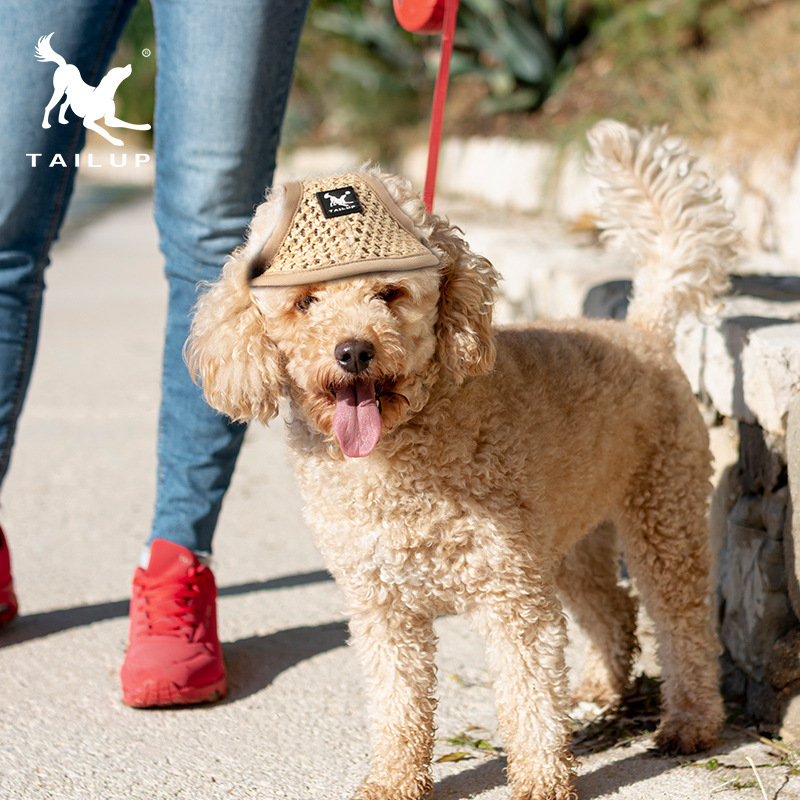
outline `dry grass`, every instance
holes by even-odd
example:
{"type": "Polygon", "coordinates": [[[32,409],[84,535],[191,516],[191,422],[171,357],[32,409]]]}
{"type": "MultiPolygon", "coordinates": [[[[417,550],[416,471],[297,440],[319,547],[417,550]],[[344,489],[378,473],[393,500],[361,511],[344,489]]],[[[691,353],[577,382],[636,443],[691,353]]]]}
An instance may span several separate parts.
{"type": "Polygon", "coordinates": [[[672,130],[691,139],[724,139],[735,152],[771,152],[785,156],[794,152],[800,143],[800,4],[794,0],[769,0],[751,9],[742,25],[731,25],[710,41],[695,47],[687,47],[670,55],[639,59],[633,64],[609,50],[597,49],[580,61],[564,85],[536,113],[479,117],[474,112],[482,90],[479,85],[462,79],[452,85],[445,130],[451,135],[503,135],[515,137],[576,141],[599,119],[611,116],[641,127],[668,123],[672,130]]]}
{"type": "Polygon", "coordinates": [[[744,29],[733,32],[728,39],[701,59],[701,66],[713,79],[715,85],[704,110],[705,123],[698,126],[700,132],[733,139],[744,149],[765,148],[774,149],[784,154],[794,151],[800,142],[800,4],[793,2],[774,3],[752,19],[751,24],[744,29]]]}

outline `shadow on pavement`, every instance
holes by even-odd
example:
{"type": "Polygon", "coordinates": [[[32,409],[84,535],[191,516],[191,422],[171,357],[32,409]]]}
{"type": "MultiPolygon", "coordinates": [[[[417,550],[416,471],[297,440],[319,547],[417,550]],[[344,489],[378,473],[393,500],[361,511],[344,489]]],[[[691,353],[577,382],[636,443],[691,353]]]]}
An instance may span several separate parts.
{"type": "MultiPolygon", "coordinates": [[[[694,764],[706,762],[713,757],[723,760],[725,755],[752,741],[749,737],[727,726],[723,730],[720,743],[712,749],[689,756],[671,756],[661,753],[654,748],[643,752],[639,752],[623,758],[616,758],[578,777],[576,787],[581,800],[612,796],[622,787],[645,781],[676,769],[691,768],[694,764]]],[[[615,748],[611,747],[606,752],[610,754],[615,752],[615,748]]]]}
{"type": "MultiPolygon", "coordinates": [[[[128,599],[62,609],[21,616],[6,630],[0,633],[0,649],[76,628],[127,616],[129,603],[128,599]]],[[[222,597],[301,586],[333,579],[325,569],[311,572],[292,575],[220,588],[218,596],[222,597]]]]}
{"type": "MultiPolygon", "coordinates": [[[[578,796],[583,800],[592,800],[592,798],[609,796],[621,788],[655,777],[679,766],[682,762],[675,758],[666,757],[655,752],[638,753],[622,759],[615,759],[612,763],[606,764],[578,777],[576,781],[578,796]]],[[[708,758],[706,753],[703,757],[708,758]]]]}
{"type": "MultiPolygon", "coordinates": [[[[613,796],[624,787],[649,780],[677,768],[690,767],[693,763],[706,761],[713,755],[722,755],[749,741],[747,737],[736,734],[726,729],[723,742],[713,750],[688,757],[670,757],[653,750],[637,752],[626,757],[614,746],[607,747],[608,762],[578,776],[576,780],[577,795],[583,800],[613,796]]],[[[507,761],[505,757],[496,757],[436,782],[430,800],[460,800],[477,795],[506,783],[507,761]]]]}
{"type": "Polygon", "coordinates": [[[271,684],[278,675],[304,661],[334,649],[346,646],[348,638],[348,624],[342,621],[282,630],[267,635],[223,643],[229,688],[224,703],[236,702],[258,692],[271,684]]]}
{"type": "Polygon", "coordinates": [[[457,800],[474,796],[506,783],[507,779],[506,773],[507,761],[504,756],[487,760],[471,768],[436,781],[431,796],[431,800],[457,800]]]}

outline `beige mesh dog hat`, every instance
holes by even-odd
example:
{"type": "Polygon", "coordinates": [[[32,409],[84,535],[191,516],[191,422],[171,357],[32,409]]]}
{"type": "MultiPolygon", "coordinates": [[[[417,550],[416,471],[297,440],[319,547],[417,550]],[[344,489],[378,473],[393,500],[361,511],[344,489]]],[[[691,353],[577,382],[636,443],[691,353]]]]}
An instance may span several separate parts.
{"type": "Polygon", "coordinates": [[[366,173],[348,173],[338,176],[287,183],[283,216],[251,267],[251,286],[285,286],[325,281],[373,272],[411,270],[438,265],[440,259],[422,242],[422,236],[410,218],[398,206],[378,179],[366,173]]]}

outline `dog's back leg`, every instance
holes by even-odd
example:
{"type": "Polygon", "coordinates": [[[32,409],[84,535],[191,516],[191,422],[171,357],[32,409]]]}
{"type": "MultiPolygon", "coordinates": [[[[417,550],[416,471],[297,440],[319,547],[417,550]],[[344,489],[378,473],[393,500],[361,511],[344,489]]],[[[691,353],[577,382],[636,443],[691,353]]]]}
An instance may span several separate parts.
{"type": "Polygon", "coordinates": [[[65,124],[66,120],[61,118],[65,112],[66,108],[69,104],[69,100],[66,96],[66,91],[69,80],[69,73],[60,67],[56,69],[53,78],[53,85],[54,89],[50,100],[45,108],[42,127],[46,129],[50,128],[49,116],[51,111],[62,98],[64,98],[64,103],[60,111],[59,121],[65,124]]]}
{"type": "Polygon", "coordinates": [[[603,706],[618,701],[628,684],[632,662],[638,650],[636,634],[637,603],[625,588],[619,585],[617,532],[612,522],[604,522],[582,539],[564,559],[558,577],[559,593],[574,619],[590,639],[579,684],[572,694],[573,701],[591,701],[603,706]]]}
{"type": "Polygon", "coordinates": [[[705,516],[708,491],[708,464],[695,447],[683,447],[673,441],[658,452],[632,485],[619,526],[627,562],[649,614],[655,624],[659,658],[662,669],[663,718],[655,739],[660,748],[668,751],[690,753],[708,748],[715,743],[724,714],[718,683],[718,648],[711,613],[711,564],[709,535],[705,516]]]}
{"type": "Polygon", "coordinates": [[[112,144],[116,146],[123,146],[123,141],[112,136],[94,121],[85,116],[83,124],[86,128],[95,132],[100,135],[112,144]]]}
{"type": "Polygon", "coordinates": [[[150,124],[137,124],[129,123],[116,117],[113,112],[105,114],[104,121],[105,124],[112,127],[121,127],[136,130],[150,130],[150,124]]]}

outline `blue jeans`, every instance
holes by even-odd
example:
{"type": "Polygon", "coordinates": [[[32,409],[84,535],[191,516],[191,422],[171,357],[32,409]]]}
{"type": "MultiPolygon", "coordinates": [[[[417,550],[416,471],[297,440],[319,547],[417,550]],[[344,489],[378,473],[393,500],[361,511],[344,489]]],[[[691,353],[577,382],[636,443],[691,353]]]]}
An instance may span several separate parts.
{"type": "MultiPolygon", "coordinates": [[[[213,533],[246,428],[231,423],[206,406],[183,361],[182,353],[199,282],[216,278],[227,254],[241,243],[246,225],[272,179],[279,134],[308,0],[152,0],[156,27],[155,212],[169,290],[159,423],[157,493],[151,538],[164,538],[198,551],[210,551],[213,533]]],[[[136,0],[0,0],[0,339],[0,482],[7,471],[16,429],[34,361],[49,250],[57,237],[73,187],[75,154],[84,146],[85,128],[73,111],[67,112],[68,124],[58,124],[59,103],[49,112],[50,129],[41,128],[45,108],[51,98],[56,63],[36,61],[34,49],[40,37],[53,32],[51,47],[79,70],[86,84],[98,86],[136,0]],[[67,166],[48,166],[59,153],[67,166]],[[30,153],[41,153],[33,167],[30,153]]],[[[98,123],[124,142],[126,129],[106,126],[98,123]]]]}

